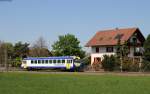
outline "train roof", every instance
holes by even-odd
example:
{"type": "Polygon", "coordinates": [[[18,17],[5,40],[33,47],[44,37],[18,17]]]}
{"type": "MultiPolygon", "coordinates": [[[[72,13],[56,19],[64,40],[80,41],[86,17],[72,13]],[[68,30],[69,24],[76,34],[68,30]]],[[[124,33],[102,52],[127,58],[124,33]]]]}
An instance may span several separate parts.
{"type": "Polygon", "coordinates": [[[38,60],[36,59],[40,60],[51,59],[73,59],[73,57],[69,56],[60,56],[58,57],[30,57],[22,59],[24,60],[38,60]]]}

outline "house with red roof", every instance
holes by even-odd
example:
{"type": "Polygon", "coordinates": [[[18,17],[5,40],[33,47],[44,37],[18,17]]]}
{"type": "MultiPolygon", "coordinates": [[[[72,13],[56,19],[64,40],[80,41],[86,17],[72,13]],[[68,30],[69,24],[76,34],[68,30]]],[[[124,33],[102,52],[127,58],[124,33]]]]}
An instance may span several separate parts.
{"type": "Polygon", "coordinates": [[[91,65],[95,60],[102,61],[104,55],[112,55],[116,54],[116,46],[118,42],[118,40],[117,36],[120,35],[120,41],[122,45],[125,41],[129,44],[127,44],[129,49],[129,53],[128,56],[131,57],[135,56],[135,53],[141,53],[143,49],[143,46],[145,39],[141,32],[139,28],[114,28],[116,29],[109,30],[105,30],[99,31],[89,40],[85,46],[88,47],[90,47],[91,51],[91,65]],[[136,41],[136,45],[133,45],[133,41],[136,41]],[[135,47],[135,51],[134,49],[135,47]]]}

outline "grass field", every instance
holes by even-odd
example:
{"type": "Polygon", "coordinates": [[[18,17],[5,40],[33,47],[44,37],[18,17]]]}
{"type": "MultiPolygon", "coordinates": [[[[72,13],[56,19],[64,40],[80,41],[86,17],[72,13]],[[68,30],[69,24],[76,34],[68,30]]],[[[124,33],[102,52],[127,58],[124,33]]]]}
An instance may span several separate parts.
{"type": "Polygon", "coordinates": [[[67,74],[51,74],[45,73],[47,74],[35,73],[0,73],[0,94],[150,94],[150,76],[120,76],[107,74],[101,75],[91,75],[85,74],[87,75],[82,75],[77,73],[67,74]]]}

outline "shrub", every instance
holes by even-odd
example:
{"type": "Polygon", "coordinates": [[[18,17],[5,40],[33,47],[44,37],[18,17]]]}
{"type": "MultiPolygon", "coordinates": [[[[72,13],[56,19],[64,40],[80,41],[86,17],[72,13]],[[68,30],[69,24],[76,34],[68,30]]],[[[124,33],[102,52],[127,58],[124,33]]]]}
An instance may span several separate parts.
{"type": "Polygon", "coordinates": [[[123,59],[122,68],[123,71],[129,71],[130,69],[130,65],[132,64],[132,60],[129,60],[129,58],[125,58],[127,59],[123,59]]]}
{"type": "Polygon", "coordinates": [[[150,71],[150,62],[148,60],[144,60],[142,63],[142,70],[145,71],[150,71]]]}
{"type": "Polygon", "coordinates": [[[104,55],[104,59],[102,61],[102,67],[103,67],[105,71],[112,71],[116,69],[118,65],[117,59],[114,55],[108,56],[109,55],[104,55]]]}
{"type": "Polygon", "coordinates": [[[139,71],[139,62],[135,60],[133,64],[133,62],[132,58],[124,58],[123,61],[122,67],[123,71],[130,71],[135,72],[139,71]]]}
{"type": "Polygon", "coordinates": [[[11,61],[11,66],[14,67],[20,67],[21,65],[21,58],[17,57],[17,58],[11,61]]]}

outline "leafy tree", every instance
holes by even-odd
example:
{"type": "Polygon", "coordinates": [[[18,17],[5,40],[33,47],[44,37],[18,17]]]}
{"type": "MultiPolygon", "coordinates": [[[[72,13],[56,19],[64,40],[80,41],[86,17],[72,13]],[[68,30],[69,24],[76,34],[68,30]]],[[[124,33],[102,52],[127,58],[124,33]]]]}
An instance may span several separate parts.
{"type": "Polygon", "coordinates": [[[122,54],[123,58],[126,58],[127,57],[129,53],[128,42],[126,40],[122,46],[122,54]]]}
{"type": "Polygon", "coordinates": [[[133,47],[134,51],[134,55],[136,55],[136,51],[137,39],[137,34],[135,33],[132,38],[133,41],[132,42],[133,47]]]}
{"type": "Polygon", "coordinates": [[[150,34],[149,34],[144,44],[144,50],[145,48],[144,56],[144,60],[150,61],[150,34]]]}
{"type": "Polygon", "coordinates": [[[116,52],[117,58],[120,63],[120,68],[122,72],[123,69],[123,63],[127,57],[129,53],[128,43],[126,40],[122,45],[121,43],[121,39],[122,35],[120,34],[119,33],[116,37],[116,39],[118,39],[117,45],[116,48],[116,52]]]}
{"type": "Polygon", "coordinates": [[[27,43],[22,43],[21,41],[19,42],[14,45],[14,58],[18,57],[23,58],[28,56],[29,50],[29,46],[28,48],[29,44],[27,43]]]}
{"type": "Polygon", "coordinates": [[[121,58],[122,57],[122,53],[121,40],[121,35],[119,33],[116,37],[116,39],[118,39],[117,45],[116,48],[116,52],[117,58],[121,58]]]}
{"type": "Polygon", "coordinates": [[[120,58],[126,58],[127,57],[129,53],[128,42],[126,40],[122,45],[121,43],[121,39],[119,37],[118,42],[116,48],[117,57],[120,58]]]}
{"type": "Polygon", "coordinates": [[[150,70],[150,34],[149,34],[144,44],[144,51],[145,49],[144,54],[143,58],[144,57],[143,63],[143,67],[145,71],[149,70],[148,71],[150,70]]]}
{"type": "Polygon", "coordinates": [[[81,49],[81,46],[79,46],[80,42],[75,36],[71,34],[69,34],[65,35],[59,36],[59,40],[55,42],[52,46],[52,50],[54,54],[54,55],[59,56],[69,56],[67,55],[71,56],[75,56],[73,55],[78,56],[82,58],[85,56],[85,52],[81,49]]]}

